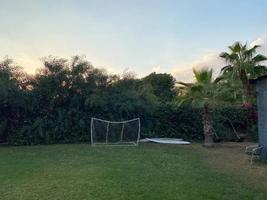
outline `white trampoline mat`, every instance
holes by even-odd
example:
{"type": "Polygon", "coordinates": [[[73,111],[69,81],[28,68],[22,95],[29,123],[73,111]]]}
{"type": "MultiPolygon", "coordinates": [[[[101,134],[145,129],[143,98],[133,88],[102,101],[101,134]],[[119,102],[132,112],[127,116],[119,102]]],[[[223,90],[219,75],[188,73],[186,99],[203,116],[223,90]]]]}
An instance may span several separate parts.
{"type": "Polygon", "coordinates": [[[191,143],[187,141],[183,141],[183,139],[179,138],[146,138],[147,141],[158,143],[165,144],[191,144],[191,143]]]}

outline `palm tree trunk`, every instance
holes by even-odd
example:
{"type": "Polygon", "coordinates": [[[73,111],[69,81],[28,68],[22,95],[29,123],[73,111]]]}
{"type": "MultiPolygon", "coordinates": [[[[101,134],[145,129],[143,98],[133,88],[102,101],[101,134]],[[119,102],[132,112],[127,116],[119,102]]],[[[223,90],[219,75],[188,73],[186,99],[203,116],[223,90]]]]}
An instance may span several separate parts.
{"type": "Polygon", "coordinates": [[[204,146],[207,147],[213,147],[214,145],[213,134],[214,134],[213,130],[212,121],[211,113],[209,108],[208,105],[205,105],[204,107],[202,119],[203,121],[204,140],[204,146]]]}
{"type": "MultiPolygon", "coordinates": [[[[242,87],[243,104],[245,104],[252,105],[252,101],[253,97],[252,92],[252,87],[249,82],[248,78],[245,71],[243,70],[241,70],[240,73],[240,78],[242,83],[243,89],[242,87]]],[[[249,121],[247,121],[246,126],[246,138],[249,138],[250,136],[249,131],[249,127],[253,126],[252,125],[249,121]]]]}
{"type": "Polygon", "coordinates": [[[248,78],[245,71],[243,70],[241,70],[239,71],[240,75],[241,76],[239,76],[242,83],[242,94],[243,104],[250,103],[251,103],[251,89],[248,78]]]}

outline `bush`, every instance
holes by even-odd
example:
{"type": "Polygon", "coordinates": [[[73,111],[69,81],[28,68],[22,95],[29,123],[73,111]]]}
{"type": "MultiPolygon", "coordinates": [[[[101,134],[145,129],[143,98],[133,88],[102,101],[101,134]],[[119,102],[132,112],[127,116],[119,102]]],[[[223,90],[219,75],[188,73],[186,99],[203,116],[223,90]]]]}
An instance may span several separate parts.
{"type": "MultiPolygon", "coordinates": [[[[144,121],[142,125],[144,130],[142,133],[142,137],[180,137],[189,140],[197,141],[203,139],[204,135],[203,136],[202,119],[201,110],[199,109],[188,107],[182,107],[175,109],[168,105],[161,107],[155,114],[155,115],[144,121]]],[[[250,128],[256,127],[255,125],[256,121],[254,120],[248,127],[247,124],[248,111],[243,109],[239,107],[231,107],[229,108],[225,108],[215,109],[213,113],[214,125],[213,123],[214,129],[220,140],[235,141],[238,139],[236,133],[248,132],[250,128]]]]}
{"type": "MultiPolygon", "coordinates": [[[[12,131],[8,134],[8,143],[15,145],[44,144],[63,143],[71,143],[90,142],[90,116],[94,116],[94,114],[85,112],[78,113],[65,110],[60,112],[59,112],[49,119],[45,117],[29,121],[25,121],[18,127],[12,127],[12,131]]],[[[183,107],[173,110],[171,106],[165,105],[167,106],[161,106],[154,114],[146,113],[140,113],[141,121],[141,138],[148,137],[168,137],[183,138],[187,140],[194,141],[203,140],[203,134],[201,110],[188,107],[183,107]]],[[[223,109],[216,109],[213,114],[214,118],[214,129],[218,136],[221,140],[236,141],[237,139],[235,132],[246,132],[247,130],[246,122],[247,112],[239,108],[225,108],[223,109]]],[[[248,127],[252,130],[256,127],[255,123],[248,127]]],[[[124,120],[122,119],[116,118],[112,120],[124,120]]]]}
{"type": "MultiPolygon", "coordinates": [[[[125,120],[140,117],[141,121],[141,137],[174,137],[197,141],[203,139],[203,134],[201,110],[189,107],[183,107],[175,108],[171,103],[177,94],[174,88],[175,80],[171,75],[154,73],[142,79],[138,79],[129,74],[123,77],[115,75],[108,75],[104,70],[96,69],[87,61],[79,57],[75,57],[70,61],[49,56],[44,62],[44,68],[33,77],[26,76],[17,68],[12,66],[9,60],[0,64],[0,141],[15,145],[20,145],[66,143],[90,142],[90,117],[96,117],[116,121],[125,120]]],[[[213,114],[215,131],[223,140],[235,140],[234,129],[241,132],[255,131],[256,116],[254,110],[247,106],[243,108],[231,108],[215,109],[213,114]]]]}

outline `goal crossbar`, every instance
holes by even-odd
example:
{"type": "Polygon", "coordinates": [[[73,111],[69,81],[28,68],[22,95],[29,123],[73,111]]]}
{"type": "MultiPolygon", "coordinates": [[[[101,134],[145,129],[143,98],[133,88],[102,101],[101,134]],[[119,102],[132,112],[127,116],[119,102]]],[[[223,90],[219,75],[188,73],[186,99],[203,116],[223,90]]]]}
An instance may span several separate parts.
{"type": "Polygon", "coordinates": [[[120,121],[113,121],[105,120],[97,118],[91,118],[91,122],[92,120],[96,120],[108,123],[125,123],[134,121],[139,120],[140,122],[140,118],[135,118],[130,120],[120,121]]]}

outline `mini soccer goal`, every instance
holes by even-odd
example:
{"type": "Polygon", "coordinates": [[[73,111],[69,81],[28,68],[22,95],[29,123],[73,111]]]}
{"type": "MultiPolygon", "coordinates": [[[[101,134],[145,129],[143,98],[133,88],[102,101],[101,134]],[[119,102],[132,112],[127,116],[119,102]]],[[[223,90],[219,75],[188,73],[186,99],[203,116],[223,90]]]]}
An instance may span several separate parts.
{"type": "Polygon", "coordinates": [[[95,118],[91,118],[91,145],[95,146],[96,145],[107,145],[128,146],[137,146],[139,142],[140,136],[140,119],[138,118],[133,119],[125,121],[111,121],[95,118]]]}

